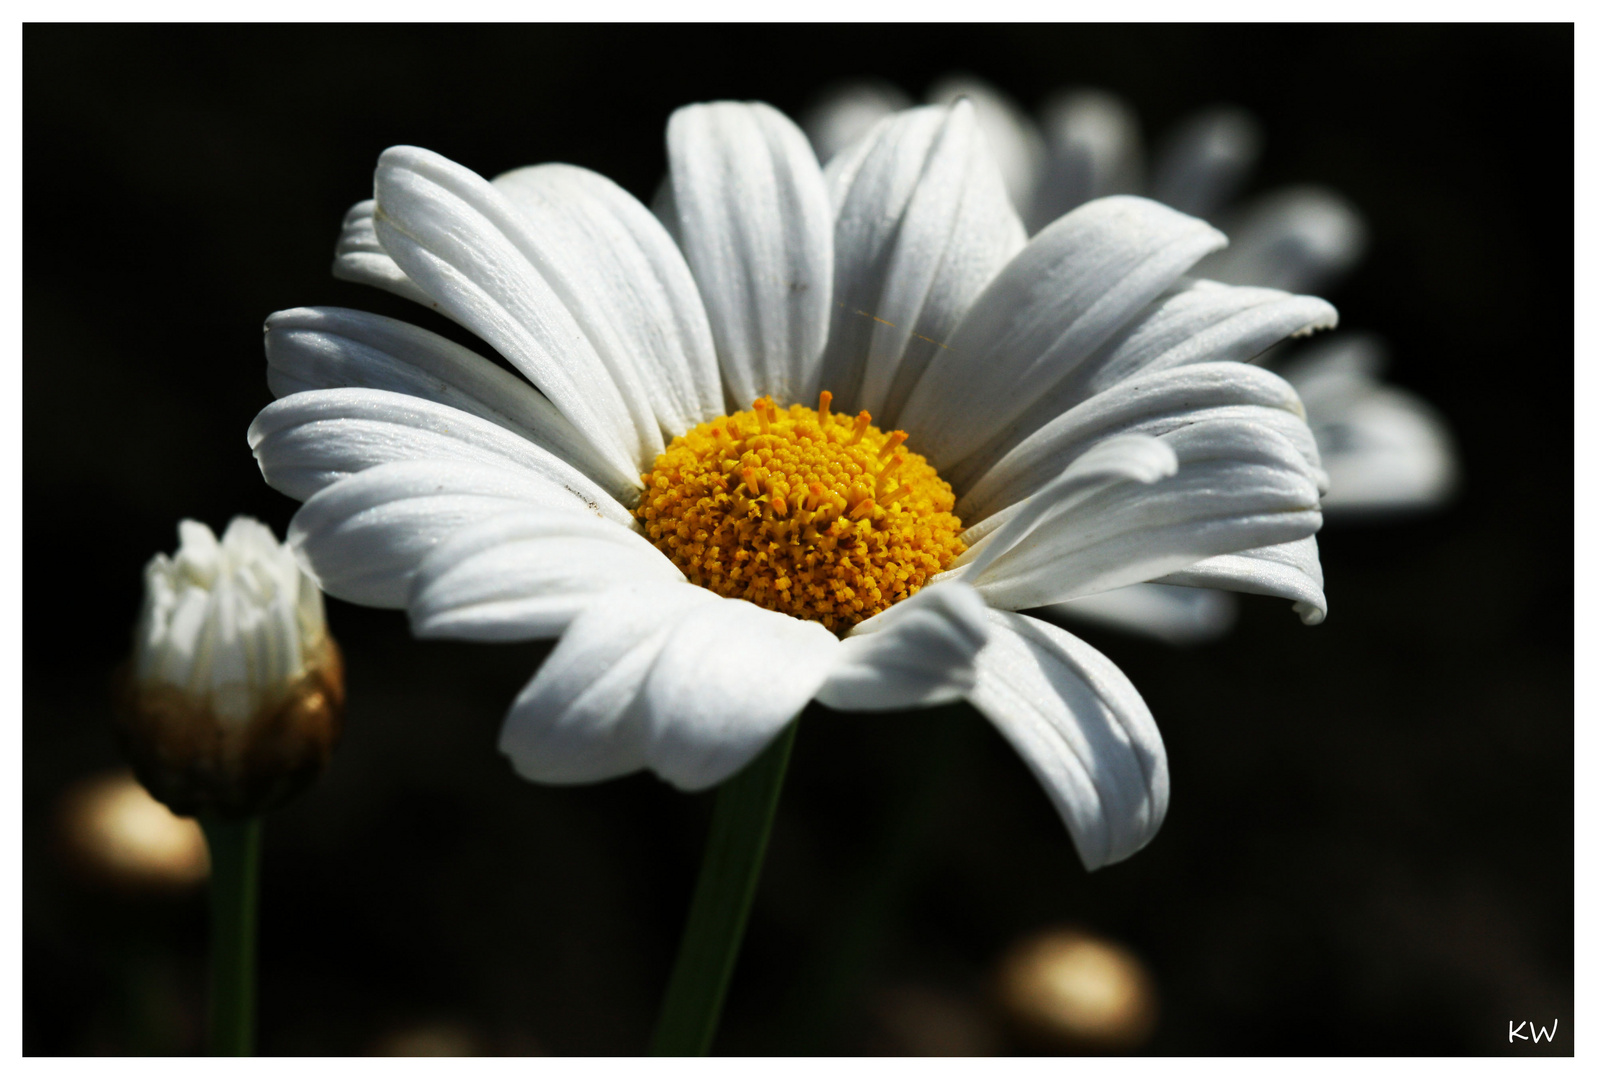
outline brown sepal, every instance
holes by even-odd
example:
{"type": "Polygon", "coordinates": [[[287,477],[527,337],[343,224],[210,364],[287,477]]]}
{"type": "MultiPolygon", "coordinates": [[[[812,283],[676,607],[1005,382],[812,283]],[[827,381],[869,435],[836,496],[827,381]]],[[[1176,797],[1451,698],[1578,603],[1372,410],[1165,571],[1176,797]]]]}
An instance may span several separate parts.
{"type": "Polygon", "coordinates": [[[224,724],[174,686],[139,686],[125,666],[116,674],[116,728],[121,747],[141,783],[178,815],[244,818],[275,809],[309,786],[326,766],[341,734],[344,704],[344,675],[341,655],[331,636],[324,636],[322,648],[308,661],[306,674],[245,724],[224,724]]]}

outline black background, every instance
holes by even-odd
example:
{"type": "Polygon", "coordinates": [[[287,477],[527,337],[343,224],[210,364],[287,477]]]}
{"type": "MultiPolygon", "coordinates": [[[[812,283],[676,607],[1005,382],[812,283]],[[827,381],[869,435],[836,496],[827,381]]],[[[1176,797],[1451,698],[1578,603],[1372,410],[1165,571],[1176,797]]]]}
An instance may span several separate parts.
{"type": "MultiPolygon", "coordinates": [[[[1129,862],[1086,875],[1038,785],[998,736],[965,709],[885,718],[814,712],[805,720],[718,1049],[746,1053],[925,1049],[912,1021],[986,1031],[988,1049],[1014,1049],[992,1019],[991,965],[1019,934],[1074,922],[1129,946],[1152,968],[1163,1000],[1152,1053],[1501,1053],[1505,1020],[1561,1021],[1555,1053],[1573,1049],[1572,351],[1573,33],[1569,27],[856,27],[26,27],[24,32],[24,1048],[30,1055],[195,1049],[203,986],[203,903],[127,902],[77,885],[50,857],[49,814],[67,782],[116,760],[108,725],[107,674],[126,652],[145,559],[174,547],[176,519],[255,514],[282,534],[295,505],[262,483],[243,434],[268,395],[259,326],[273,309],[337,303],[424,321],[413,306],[327,274],[341,213],[369,192],[376,154],[394,142],[428,146],[486,175],[545,159],[594,167],[646,200],[663,172],[663,125],[672,108],[698,99],[758,97],[795,115],[833,79],[876,74],[918,94],[949,69],[981,74],[1031,108],[1059,86],[1096,85],[1126,96],[1154,138],[1196,107],[1224,101],[1252,108],[1269,134],[1255,188],[1311,180],[1341,189],[1366,213],[1374,241],[1362,266],[1331,293],[1347,328],[1380,332],[1392,344],[1392,379],[1431,400],[1455,427],[1466,486],[1447,510],[1379,527],[1335,523],[1320,535],[1331,613],[1322,627],[1302,628],[1285,603],[1247,596],[1237,632],[1219,644],[1181,652],[1108,633],[1085,633],[1130,674],[1159,720],[1171,761],[1173,800],[1162,834],[1129,862]]],[[[521,783],[494,749],[498,722],[542,650],[412,642],[402,616],[329,602],[329,621],[349,657],[348,736],[320,786],[267,822],[260,1041],[263,1053],[362,1053],[407,1023],[452,1022],[487,1052],[636,1053],[644,1047],[696,869],[709,803],[643,777],[569,790],[521,783]]]]}

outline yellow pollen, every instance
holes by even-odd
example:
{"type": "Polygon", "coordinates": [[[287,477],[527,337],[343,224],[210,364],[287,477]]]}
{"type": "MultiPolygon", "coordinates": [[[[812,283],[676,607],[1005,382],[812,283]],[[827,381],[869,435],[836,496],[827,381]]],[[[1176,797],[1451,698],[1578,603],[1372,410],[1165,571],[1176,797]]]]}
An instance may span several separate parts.
{"type": "Polygon", "coordinates": [[[831,393],[821,392],[818,411],[798,404],[781,410],[767,397],[754,402],[752,409],[702,424],[674,440],[642,478],[646,491],[635,513],[648,537],[696,585],[797,617],[818,621],[838,634],[915,593],[963,551],[953,491],[921,455],[903,449],[905,432],[882,433],[863,410],[857,417],[830,412],[831,393]]]}
{"type": "Polygon", "coordinates": [[[854,445],[858,443],[870,427],[870,415],[868,411],[862,410],[854,421],[852,434],[847,445],[854,445]]]}

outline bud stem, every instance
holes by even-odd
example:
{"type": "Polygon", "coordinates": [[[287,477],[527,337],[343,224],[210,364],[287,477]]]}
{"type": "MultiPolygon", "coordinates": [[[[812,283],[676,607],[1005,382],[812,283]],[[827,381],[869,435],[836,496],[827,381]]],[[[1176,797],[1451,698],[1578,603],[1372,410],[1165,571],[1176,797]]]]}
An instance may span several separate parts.
{"type": "Polygon", "coordinates": [[[651,1044],[651,1054],[658,1056],[700,1056],[710,1051],[752,903],[797,728],[796,718],[759,757],[719,787],[704,857],[683,936],[651,1044]]]}
{"type": "Polygon", "coordinates": [[[210,922],[211,951],[210,1052],[212,1056],[252,1056],[254,1045],[256,948],[262,818],[255,816],[237,820],[208,817],[201,821],[210,853],[210,922]]]}

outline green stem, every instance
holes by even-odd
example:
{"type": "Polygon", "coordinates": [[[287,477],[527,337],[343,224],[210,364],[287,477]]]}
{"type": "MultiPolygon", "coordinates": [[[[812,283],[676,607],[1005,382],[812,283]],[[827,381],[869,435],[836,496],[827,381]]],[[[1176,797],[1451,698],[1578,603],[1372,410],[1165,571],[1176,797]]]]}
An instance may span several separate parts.
{"type": "Polygon", "coordinates": [[[710,1050],[756,888],[797,728],[795,719],[759,757],[719,787],[705,853],[679,950],[651,1043],[651,1053],[657,1056],[707,1055],[710,1050]]]}
{"type": "Polygon", "coordinates": [[[944,794],[959,787],[951,782],[959,766],[961,737],[971,728],[968,704],[923,711],[915,717],[917,742],[893,763],[897,778],[885,822],[864,868],[841,893],[842,901],[821,924],[822,931],[793,978],[793,991],[774,1037],[780,1054],[801,1056],[831,1053],[840,1019],[848,1015],[881,959],[894,928],[894,918],[925,861],[929,838],[936,833],[946,801],[944,794]]]}
{"type": "Polygon", "coordinates": [[[256,946],[262,822],[258,816],[239,820],[212,818],[201,820],[210,852],[211,978],[210,1053],[214,1056],[252,1056],[254,1040],[256,946]]]}

